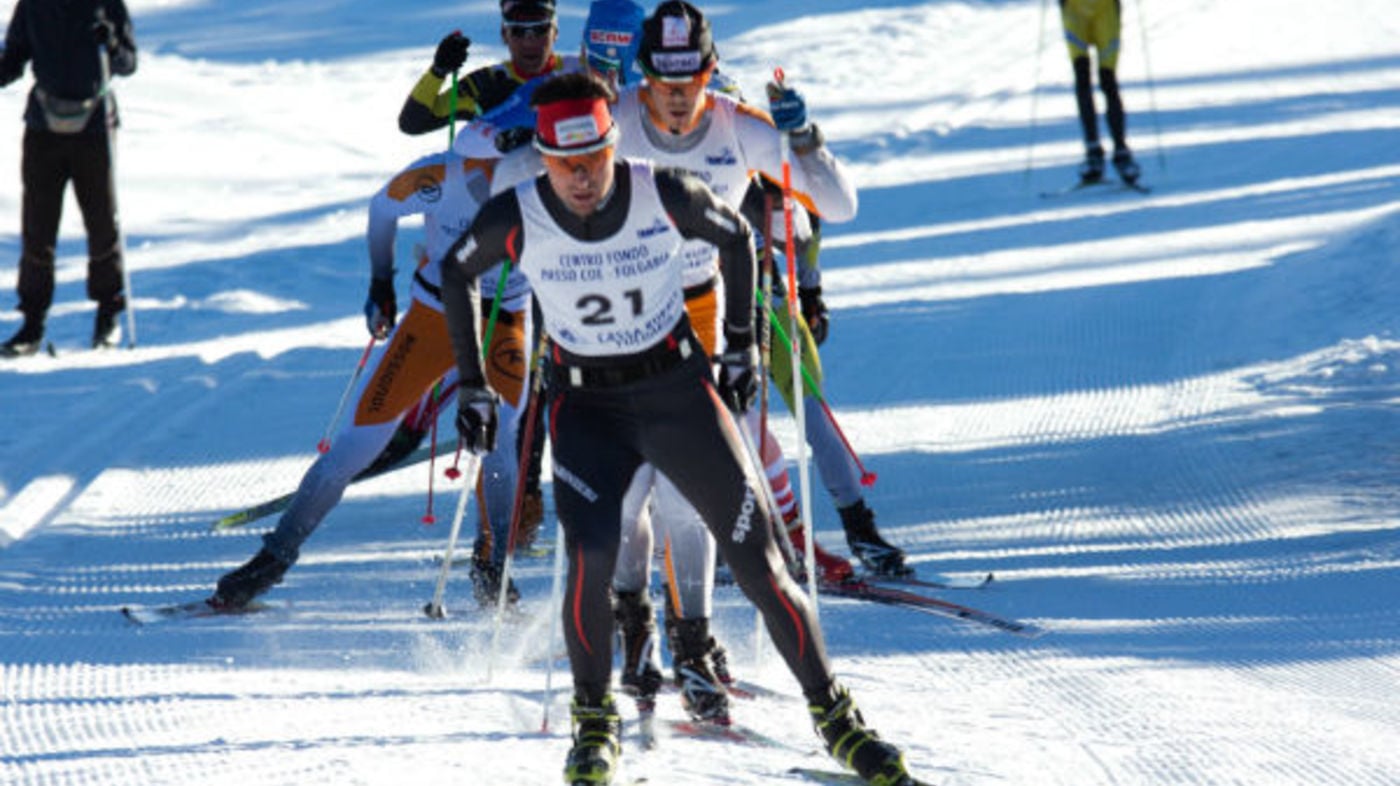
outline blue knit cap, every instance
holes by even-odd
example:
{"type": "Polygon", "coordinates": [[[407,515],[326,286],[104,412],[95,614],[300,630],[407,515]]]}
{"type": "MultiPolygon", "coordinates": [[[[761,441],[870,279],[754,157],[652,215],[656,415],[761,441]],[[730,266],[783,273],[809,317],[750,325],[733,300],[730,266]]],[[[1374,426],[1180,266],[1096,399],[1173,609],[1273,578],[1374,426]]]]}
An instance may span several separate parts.
{"type": "Polygon", "coordinates": [[[591,3],[583,34],[583,48],[588,64],[593,70],[603,73],[617,72],[619,85],[635,81],[637,73],[633,68],[640,43],[640,31],[645,12],[642,6],[632,0],[596,0],[591,3]]]}

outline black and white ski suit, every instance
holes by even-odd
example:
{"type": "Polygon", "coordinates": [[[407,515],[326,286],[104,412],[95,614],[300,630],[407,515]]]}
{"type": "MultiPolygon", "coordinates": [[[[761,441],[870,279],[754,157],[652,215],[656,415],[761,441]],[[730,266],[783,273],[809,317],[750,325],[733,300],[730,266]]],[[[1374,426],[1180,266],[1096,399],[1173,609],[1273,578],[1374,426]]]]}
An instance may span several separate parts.
{"type": "Polygon", "coordinates": [[[549,421],[552,439],[555,506],[564,528],[569,568],[562,619],[578,700],[597,706],[611,681],[613,618],[609,587],[618,553],[622,499],[638,468],[647,461],[670,478],[701,515],[741,588],[761,612],[770,636],[807,695],[825,691],[833,680],[821,632],[805,597],[787,573],[771,533],[770,514],[747,467],[735,422],[716,392],[711,363],[698,344],[685,314],[680,249],[686,239],[702,239],[718,247],[723,275],[726,329],[741,334],[752,329],[755,260],[748,223],[691,174],[618,158],[613,193],[586,220],[575,216],[554,193],[544,176],[493,197],[443,263],[444,302],[463,387],[482,386],[473,299],[474,279],[501,259],[510,258],[531,281],[550,341],[549,421]]]}

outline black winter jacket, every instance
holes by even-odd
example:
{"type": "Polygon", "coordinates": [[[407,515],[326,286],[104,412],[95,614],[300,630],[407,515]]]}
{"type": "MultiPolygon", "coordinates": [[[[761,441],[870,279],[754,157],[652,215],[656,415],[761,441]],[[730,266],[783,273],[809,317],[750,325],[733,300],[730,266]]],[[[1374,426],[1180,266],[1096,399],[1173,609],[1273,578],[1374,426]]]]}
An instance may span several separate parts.
{"type": "Polygon", "coordinates": [[[47,123],[39,103],[38,90],[60,99],[79,100],[102,96],[106,112],[94,112],[84,132],[100,131],[109,123],[114,127],[117,121],[116,105],[108,84],[111,76],[128,76],[136,71],[137,54],[130,16],[123,0],[18,0],[5,39],[4,50],[0,54],[0,87],[21,78],[27,63],[32,63],[35,85],[29,96],[24,121],[32,128],[47,128],[47,123]],[[100,45],[96,28],[105,20],[115,32],[110,50],[100,45]]]}

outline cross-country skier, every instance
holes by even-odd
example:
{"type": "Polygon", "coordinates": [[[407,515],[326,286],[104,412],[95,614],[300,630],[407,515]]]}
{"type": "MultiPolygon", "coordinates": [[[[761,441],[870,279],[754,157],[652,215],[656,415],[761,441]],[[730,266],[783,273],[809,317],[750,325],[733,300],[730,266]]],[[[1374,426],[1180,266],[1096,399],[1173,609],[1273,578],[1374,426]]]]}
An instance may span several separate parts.
{"type": "Polygon", "coordinates": [[[1121,46],[1121,0],[1059,0],[1065,37],[1074,73],[1076,101],[1086,148],[1086,158],[1080,169],[1081,180],[1086,183],[1099,182],[1103,177],[1105,166],[1105,152],[1100,142],[1097,112],[1094,100],[1089,49],[1094,49],[1098,60],[1098,81],[1106,102],[1105,116],[1114,147],[1112,163],[1120,178],[1129,185],[1136,183],[1140,175],[1140,168],[1134,160],[1126,142],[1126,119],[1116,75],[1116,66],[1121,46]]]}
{"type": "Polygon", "coordinates": [[[493,197],[443,263],[444,298],[462,386],[457,423],[468,449],[484,453],[494,446],[495,399],[480,368],[473,291],[477,277],[506,257],[529,277],[551,340],[549,400],[556,509],[563,525],[569,565],[562,618],[574,681],[573,744],[564,769],[567,783],[610,784],[620,752],[620,716],[610,691],[612,614],[609,592],[620,536],[622,498],[638,467],[649,462],[668,477],[702,515],[740,586],[761,612],[771,636],[809,701],[815,725],[833,756],[869,781],[896,786],[910,782],[900,751],[866,728],[848,692],[833,679],[820,630],[803,594],[787,574],[771,534],[771,513],[747,473],[731,410],[745,411],[756,392],[753,320],[754,254],[748,223],[693,174],[615,156],[618,133],[609,110],[610,87],[592,74],[569,74],[547,81],[533,96],[538,113],[534,144],[544,155],[546,174],[493,197]],[[725,298],[723,325],[725,344],[717,383],[684,310],[683,242],[701,239],[718,248],[725,298]]]}
{"type": "Polygon", "coordinates": [[[558,33],[554,0],[501,0],[501,37],[510,54],[510,60],[472,70],[457,82],[457,95],[453,97],[450,82],[444,87],[444,81],[466,63],[471,41],[457,30],[442,39],[435,52],[432,64],[415,85],[403,106],[399,118],[400,131],[413,135],[422,134],[446,127],[454,119],[469,120],[484,114],[510,99],[523,86],[535,79],[578,69],[574,56],[564,56],[553,52],[558,33]]]}
{"type": "MultiPolygon", "coordinates": [[[[435,263],[469,225],[490,193],[491,163],[464,158],[450,151],[424,156],[390,179],[370,201],[368,235],[371,281],[365,310],[369,332],[387,340],[359,389],[353,417],[305,474],[293,500],[273,531],[264,536],[262,549],[247,563],[221,578],[209,603],[219,609],[238,609],[279,582],[297,558],[301,547],[337,503],[351,480],[375,461],[396,461],[414,445],[393,448],[391,440],[421,438],[425,425],[399,429],[406,418],[431,424],[440,402],[456,390],[456,376],[440,298],[440,267],[435,263]],[[394,243],[400,218],[423,214],[426,252],[413,276],[412,301],[398,324],[394,282],[394,243]]],[[[501,431],[510,438],[482,461],[485,516],[490,526],[482,527],[471,572],[477,601],[494,604],[498,596],[514,494],[517,462],[514,435],[528,385],[527,343],[530,321],[528,282],[515,270],[509,273],[493,329],[487,372],[493,388],[502,396],[501,431]]],[[[494,297],[497,271],[492,271],[490,298],[494,297]]]]}

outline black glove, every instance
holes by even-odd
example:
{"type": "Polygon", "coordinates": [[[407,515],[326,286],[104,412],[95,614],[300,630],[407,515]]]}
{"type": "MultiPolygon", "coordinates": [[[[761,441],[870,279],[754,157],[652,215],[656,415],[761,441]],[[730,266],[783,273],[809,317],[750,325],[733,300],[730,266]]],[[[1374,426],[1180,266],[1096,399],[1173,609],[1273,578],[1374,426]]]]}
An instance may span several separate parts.
{"type": "Polygon", "coordinates": [[[456,71],[464,65],[467,59],[469,47],[471,43],[470,39],[462,35],[460,31],[454,31],[441,40],[436,50],[431,68],[432,73],[440,78],[445,78],[448,74],[456,71]]]}
{"type": "Polygon", "coordinates": [[[104,13],[100,12],[92,27],[92,31],[94,43],[109,50],[115,48],[116,40],[116,29],[114,24],[106,18],[104,13]]]}
{"type": "Polygon", "coordinates": [[[479,387],[461,387],[458,392],[458,410],[456,418],[456,426],[464,444],[465,449],[476,455],[485,455],[495,449],[498,424],[497,408],[498,400],[496,394],[487,389],[479,387]]]}
{"type": "Polygon", "coordinates": [[[504,129],[498,132],[494,138],[494,143],[499,152],[505,154],[532,142],[534,135],[534,129],[526,126],[521,126],[514,128],[504,129]]]}
{"type": "Polygon", "coordinates": [[[828,335],[829,327],[828,310],[821,296],[822,291],[819,287],[799,287],[798,293],[802,315],[816,344],[821,345],[828,335]]]}
{"type": "Polygon", "coordinates": [[[722,401],[735,413],[745,413],[756,398],[758,381],[755,371],[757,364],[757,352],[753,345],[751,332],[737,333],[725,327],[726,350],[719,357],[719,373],[717,389],[722,401]]]}
{"type": "Polygon", "coordinates": [[[387,337],[390,330],[395,324],[397,311],[393,279],[372,278],[368,295],[364,308],[367,322],[367,327],[371,335],[381,339],[387,337]]]}

